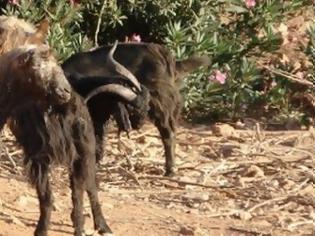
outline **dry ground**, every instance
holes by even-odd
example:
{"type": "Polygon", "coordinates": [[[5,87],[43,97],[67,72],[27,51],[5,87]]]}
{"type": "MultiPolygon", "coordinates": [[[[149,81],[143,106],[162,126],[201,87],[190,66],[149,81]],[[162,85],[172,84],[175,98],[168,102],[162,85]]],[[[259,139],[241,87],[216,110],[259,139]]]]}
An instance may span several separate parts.
{"type": "MultiPolygon", "coordinates": [[[[155,128],[147,123],[141,133],[131,132],[131,139],[122,136],[119,148],[116,133],[112,130],[108,138],[107,152],[108,158],[104,160],[98,173],[102,206],[109,223],[117,236],[192,235],[206,236],[211,235],[315,235],[315,176],[314,169],[315,133],[313,129],[305,131],[263,131],[258,124],[252,123],[251,127],[247,126],[247,130],[236,130],[228,125],[217,125],[211,128],[206,126],[180,127],[178,131],[177,162],[179,174],[173,178],[162,177],[163,165],[163,150],[155,128]]],[[[24,236],[32,234],[38,214],[38,204],[34,190],[27,183],[21,166],[22,152],[17,147],[10,132],[6,129],[2,138],[8,150],[1,156],[0,171],[0,236],[24,236]],[[12,157],[17,166],[9,160],[8,156],[12,157]]],[[[72,230],[70,218],[71,203],[66,170],[58,166],[52,174],[52,180],[55,191],[55,210],[52,217],[50,236],[71,235],[72,230]]],[[[88,235],[93,235],[88,201],[85,201],[86,211],[86,231],[88,235]]]]}

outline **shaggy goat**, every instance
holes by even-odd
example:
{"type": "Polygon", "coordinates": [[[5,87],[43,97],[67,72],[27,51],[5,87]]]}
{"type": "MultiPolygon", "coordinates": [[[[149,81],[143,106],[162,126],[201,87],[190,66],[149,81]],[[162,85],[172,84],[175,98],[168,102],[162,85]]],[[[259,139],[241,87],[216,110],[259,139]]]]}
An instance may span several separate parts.
{"type": "MultiPolygon", "coordinates": [[[[176,61],[165,47],[157,44],[149,43],[126,43],[124,44],[119,44],[115,53],[115,58],[140,80],[142,91],[142,102],[141,109],[127,107],[121,102],[112,102],[107,95],[100,95],[90,101],[88,105],[93,121],[99,150],[98,154],[101,156],[102,144],[104,133],[103,126],[109,118],[109,114],[113,114],[118,124],[120,129],[126,130],[130,128],[140,128],[147,114],[147,109],[148,101],[150,107],[149,116],[152,120],[160,132],[165,151],[166,164],[165,162],[166,175],[172,175],[174,172],[174,165],[176,138],[175,132],[176,120],[179,114],[181,106],[181,98],[175,82],[186,74],[189,73],[200,66],[209,64],[208,58],[204,57],[195,57],[182,61],[176,61]],[[147,91],[146,86],[149,90],[150,94],[147,91]],[[130,118],[131,124],[128,123],[130,118]]],[[[117,75],[117,72],[112,70],[112,66],[109,66],[105,59],[108,55],[111,46],[105,46],[90,52],[80,53],[74,55],[64,62],[62,66],[69,81],[76,91],[85,96],[89,91],[103,84],[102,77],[106,80],[110,76],[117,75]]],[[[36,34],[41,35],[45,35],[45,20],[38,29],[36,34]]],[[[20,26],[19,20],[13,17],[9,21],[16,22],[14,26],[23,32],[24,28],[20,26]]],[[[0,42],[6,30],[1,30],[1,28],[11,30],[1,26],[1,21],[0,19],[0,42]]],[[[28,33],[24,33],[30,37],[33,36],[28,33]]],[[[28,28],[34,27],[30,25],[28,28]]],[[[139,85],[136,86],[139,90],[139,85]]]]}
{"type": "MultiPolygon", "coordinates": [[[[95,228],[101,233],[111,233],[102,213],[97,194],[95,175],[96,158],[95,153],[95,136],[89,112],[82,97],[72,90],[61,69],[52,55],[48,46],[25,45],[0,56],[0,126],[1,130],[7,119],[11,118],[14,123],[13,133],[23,148],[25,153],[24,163],[27,168],[30,182],[35,185],[40,205],[40,217],[35,232],[35,236],[46,236],[51,214],[53,198],[48,176],[50,165],[63,163],[69,166],[73,206],[71,217],[73,222],[76,236],[82,235],[84,219],[83,214],[83,192],[87,191],[91,206],[95,228]]],[[[132,102],[137,96],[133,91],[120,85],[109,84],[102,87],[102,91],[93,92],[89,97],[96,95],[100,92],[108,92],[122,97],[124,101],[132,102]]]]}
{"type": "MultiPolygon", "coordinates": [[[[150,108],[148,115],[160,132],[165,151],[165,175],[174,175],[174,166],[176,139],[175,127],[181,108],[181,97],[176,82],[180,78],[201,66],[210,64],[208,57],[194,57],[181,61],[176,61],[167,49],[161,45],[150,43],[122,43],[118,45],[115,55],[116,60],[124,66],[139,79],[140,83],[146,87],[150,92],[149,103],[150,108]]],[[[109,46],[103,46],[92,51],[79,53],[73,55],[63,63],[62,67],[71,85],[82,95],[80,87],[81,81],[88,80],[90,76],[108,77],[114,74],[111,68],[105,60],[111,47],[109,46]]],[[[93,105],[88,104],[94,124],[97,124],[96,133],[101,140],[104,132],[102,127],[106,120],[100,120],[101,113],[108,113],[102,104],[105,102],[100,95],[99,98],[95,98],[93,105]]],[[[133,128],[141,126],[145,117],[144,113],[130,113],[130,120],[133,128]]],[[[116,109],[121,113],[116,120],[123,120],[122,116],[128,116],[126,109],[119,103],[121,109],[116,109]]]]}
{"type": "MultiPolygon", "coordinates": [[[[89,108],[93,117],[93,122],[96,134],[97,141],[97,161],[103,156],[103,123],[113,114],[121,130],[128,130],[132,127],[129,121],[129,113],[134,114],[138,117],[143,117],[147,114],[149,98],[149,93],[143,86],[141,88],[135,77],[128,71],[118,65],[118,72],[117,69],[117,62],[114,66],[110,64],[111,60],[107,60],[111,67],[110,67],[116,75],[117,72],[120,76],[114,76],[117,78],[109,77],[90,77],[86,80],[82,80],[74,85],[75,89],[82,95],[86,95],[94,89],[115,80],[115,83],[126,83],[125,77],[130,78],[136,88],[141,91],[138,97],[137,106],[133,106],[127,105],[129,112],[126,111],[125,104],[121,101],[120,97],[117,101],[117,96],[112,94],[107,94],[101,93],[96,100],[92,99],[89,103],[89,108]],[[105,111],[99,114],[99,106],[106,107],[105,111]],[[102,103],[98,104],[101,99],[102,103]]],[[[44,43],[49,26],[46,20],[41,21],[37,28],[21,19],[19,19],[14,16],[0,16],[0,54],[8,51],[14,48],[32,41],[37,44],[44,43]],[[15,38],[16,34],[20,37],[15,38]]],[[[9,122],[10,129],[14,129],[12,122],[9,122]]],[[[137,122],[140,124],[140,120],[137,122]]]]}

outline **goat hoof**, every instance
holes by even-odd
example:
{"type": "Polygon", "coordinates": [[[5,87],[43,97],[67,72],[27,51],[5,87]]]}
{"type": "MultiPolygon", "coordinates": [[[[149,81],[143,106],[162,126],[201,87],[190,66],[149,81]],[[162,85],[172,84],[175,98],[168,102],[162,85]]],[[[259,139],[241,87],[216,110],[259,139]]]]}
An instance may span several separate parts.
{"type": "Polygon", "coordinates": [[[164,175],[164,176],[171,177],[175,176],[175,171],[173,170],[166,170],[165,174],[164,175]]]}
{"type": "Polygon", "coordinates": [[[114,236],[114,235],[109,227],[106,223],[103,224],[98,227],[98,232],[100,235],[107,236],[114,236]]]}
{"type": "Polygon", "coordinates": [[[34,232],[34,236],[47,236],[47,231],[43,231],[37,230],[34,232]]]}
{"type": "Polygon", "coordinates": [[[85,236],[87,235],[83,232],[82,231],[78,232],[74,232],[74,236],[85,236]]]}

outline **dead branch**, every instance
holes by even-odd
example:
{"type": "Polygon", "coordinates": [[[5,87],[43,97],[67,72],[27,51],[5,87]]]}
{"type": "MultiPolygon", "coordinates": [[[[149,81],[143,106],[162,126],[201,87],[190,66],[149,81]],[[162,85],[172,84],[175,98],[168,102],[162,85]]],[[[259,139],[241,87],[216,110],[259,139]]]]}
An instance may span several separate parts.
{"type": "Polygon", "coordinates": [[[278,69],[272,69],[269,67],[264,65],[263,68],[276,75],[282,76],[283,77],[287,79],[291,82],[294,83],[307,87],[307,88],[314,87],[314,84],[308,80],[302,79],[292,74],[282,70],[278,69]]]}
{"type": "Polygon", "coordinates": [[[143,176],[139,176],[138,179],[150,179],[154,180],[158,179],[159,180],[164,180],[174,182],[179,184],[180,185],[189,185],[196,186],[204,188],[209,188],[214,189],[219,192],[227,194],[227,195],[231,196],[231,195],[235,197],[235,194],[230,191],[221,189],[220,188],[219,186],[215,186],[202,184],[193,182],[185,181],[178,180],[167,177],[160,176],[144,175],[143,176]]]}

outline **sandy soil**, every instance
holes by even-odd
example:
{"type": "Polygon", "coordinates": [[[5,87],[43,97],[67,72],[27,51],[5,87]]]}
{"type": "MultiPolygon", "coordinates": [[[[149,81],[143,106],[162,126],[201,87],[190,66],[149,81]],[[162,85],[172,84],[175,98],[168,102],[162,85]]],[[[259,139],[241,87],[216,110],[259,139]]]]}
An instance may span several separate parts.
{"type": "MultiPolygon", "coordinates": [[[[102,207],[109,224],[117,236],[207,235],[315,235],[315,212],[314,139],[314,130],[302,131],[282,131],[272,132],[262,131],[256,123],[247,130],[237,130],[227,124],[210,127],[206,126],[180,127],[178,131],[177,160],[178,174],[172,178],[162,177],[164,161],[162,147],[157,132],[152,125],[146,124],[141,133],[131,132],[131,140],[123,136],[119,144],[114,130],[109,134],[107,148],[107,158],[101,165],[98,175],[102,207]]],[[[7,147],[7,155],[3,152],[0,165],[0,236],[19,236],[32,235],[39,212],[37,200],[34,190],[26,182],[21,163],[23,154],[7,129],[2,138],[7,147]],[[16,168],[9,160],[8,155],[16,164],[16,168]]],[[[66,171],[63,167],[56,167],[51,177],[54,189],[55,204],[49,236],[69,235],[73,232],[70,219],[71,204],[66,171]]],[[[86,235],[94,235],[88,201],[85,198],[86,235]]]]}

